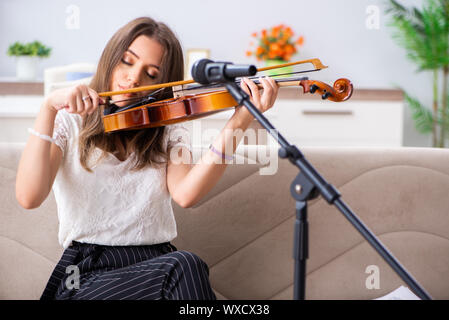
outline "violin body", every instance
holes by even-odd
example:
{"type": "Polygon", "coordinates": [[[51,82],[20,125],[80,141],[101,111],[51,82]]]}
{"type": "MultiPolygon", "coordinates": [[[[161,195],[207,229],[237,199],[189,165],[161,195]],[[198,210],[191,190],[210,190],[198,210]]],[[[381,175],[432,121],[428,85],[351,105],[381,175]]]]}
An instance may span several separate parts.
{"type": "MultiPolygon", "coordinates": [[[[194,120],[236,107],[238,104],[229,92],[225,90],[202,93],[192,95],[188,95],[177,98],[163,100],[138,106],[127,110],[103,116],[103,121],[105,132],[109,132],[121,130],[132,130],[163,126],[180,122],[194,120]]],[[[323,99],[328,99],[335,102],[345,101],[351,97],[353,90],[353,84],[347,79],[338,79],[332,87],[322,82],[313,80],[295,80],[283,79],[277,81],[280,86],[302,86],[304,93],[317,93],[321,95],[323,99]]]]}
{"type": "Polygon", "coordinates": [[[197,95],[189,95],[175,99],[168,99],[140,106],[124,111],[104,116],[103,121],[105,132],[109,132],[121,130],[130,130],[163,126],[175,123],[193,120],[235,107],[237,103],[233,97],[226,91],[218,91],[218,92],[195,94],[197,95]]]}

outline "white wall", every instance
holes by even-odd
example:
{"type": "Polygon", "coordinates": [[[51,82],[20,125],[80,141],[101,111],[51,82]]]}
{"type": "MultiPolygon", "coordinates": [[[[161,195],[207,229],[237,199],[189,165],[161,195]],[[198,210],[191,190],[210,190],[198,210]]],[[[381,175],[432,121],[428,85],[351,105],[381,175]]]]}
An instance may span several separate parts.
{"type": "MultiPolygon", "coordinates": [[[[132,0],[121,1],[101,0],[0,0],[0,77],[11,77],[15,75],[14,59],[4,54],[8,46],[15,41],[31,41],[36,39],[53,48],[51,58],[43,60],[40,65],[40,75],[45,67],[78,62],[96,62],[109,38],[121,26],[136,17],[147,15],[167,23],[178,35],[184,48],[210,48],[211,58],[239,63],[259,63],[245,56],[253,32],[281,23],[291,26],[296,33],[304,35],[305,39],[304,47],[295,59],[318,57],[329,69],[311,74],[310,78],[331,82],[342,76],[352,80],[356,88],[392,88],[397,84],[418,96],[429,105],[431,101],[431,76],[425,73],[416,74],[414,65],[406,60],[404,51],[391,40],[391,31],[386,25],[383,0],[301,0],[297,1],[287,0],[237,0],[215,1],[198,0],[182,1],[154,1],[132,0]],[[380,28],[368,29],[366,23],[368,17],[367,8],[370,4],[380,8],[380,28]],[[72,4],[80,9],[79,29],[67,28],[68,10],[72,4]]],[[[408,109],[405,113],[405,145],[429,146],[429,138],[416,133],[408,109]]],[[[421,5],[422,0],[407,0],[407,4],[421,5]]]]}

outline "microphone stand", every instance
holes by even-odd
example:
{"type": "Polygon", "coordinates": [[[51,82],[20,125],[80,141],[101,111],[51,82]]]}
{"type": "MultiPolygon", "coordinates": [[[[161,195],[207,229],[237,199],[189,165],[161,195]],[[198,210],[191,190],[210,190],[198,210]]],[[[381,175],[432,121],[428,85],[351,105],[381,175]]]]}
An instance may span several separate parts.
{"type": "Polygon", "coordinates": [[[306,261],[308,257],[308,232],[307,209],[307,201],[315,198],[321,195],[330,204],[335,206],[361,234],[368,242],[410,288],[418,296],[424,300],[432,300],[431,296],[427,293],[388,250],[383,245],[369,229],[344,202],[340,197],[338,190],[326,181],[306,159],[297,147],[288,143],[286,139],[281,135],[261,112],[253,105],[248,94],[241,89],[235,82],[235,78],[231,79],[227,78],[223,75],[222,79],[226,79],[225,86],[231,95],[232,95],[239,105],[244,105],[249,111],[282,147],[278,150],[281,158],[288,158],[292,164],[298,167],[300,171],[292,183],[290,189],[291,195],[296,201],[296,215],[294,241],[294,250],[293,254],[295,262],[294,281],[294,300],[305,300],[306,274],[306,261]]]}

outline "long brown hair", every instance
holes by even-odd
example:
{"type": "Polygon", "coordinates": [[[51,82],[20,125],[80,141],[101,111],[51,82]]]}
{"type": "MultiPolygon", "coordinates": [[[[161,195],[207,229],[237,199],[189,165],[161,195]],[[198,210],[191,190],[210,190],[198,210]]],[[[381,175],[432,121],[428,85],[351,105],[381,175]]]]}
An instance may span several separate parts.
{"type": "MultiPolygon", "coordinates": [[[[159,42],[164,49],[160,72],[160,83],[182,80],[184,72],[184,64],[181,46],[177,38],[167,25],[147,17],[142,17],[133,20],[118,30],[108,42],[102,54],[95,74],[89,86],[98,92],[110,91],[109,86],[113,70],[120,62],[124,53],[135,39],[141,35],[145,35],[159,42]]],[[[102,155],[97,161],[101,161],[108,153],[114,153],[118,151],[117,144],[117,139],[125,146],[127,154],[134,152],[136,156],[136,160],[132,169],[138,170],[150,165],[165,163],[168,157],[166,150],[163,150],[162,140],[164,135],[165,127],[150,128],[146,129],[105,133],[101,116],[103,108],[98,108],[96,112],[84,117],[79,139],[80,163],[87,171],[92,172],[87,163],[90,156],[96,147],[103,151],[102,155]]],[[[158,97],[167,98],[174,96],[169,88],[158,97]]]]}

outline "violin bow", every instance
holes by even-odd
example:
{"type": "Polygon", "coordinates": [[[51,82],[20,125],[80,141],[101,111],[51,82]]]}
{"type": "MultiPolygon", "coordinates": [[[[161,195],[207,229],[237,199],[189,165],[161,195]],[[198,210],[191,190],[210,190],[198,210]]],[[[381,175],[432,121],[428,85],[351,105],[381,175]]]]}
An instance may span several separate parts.
{"type": "Polygon", "coordinates": [[[328,68],[327,66],[323,65],[321,61],[319,59],[315,58],[311,59],[294,62],[287,63],[273,66],[265,67],[257,69],[258,72],[261,72],[278,68],[281,68],[296,65],[310,63],[314,66],[315,69],[311,70],[307,70],[303,72],[317,71],[323,69],[328,68]]]}
{"type": "MultiPolygon", "coordinates": [[[[137,87],[129,89],[118,91],[111,91],[99,93],[99,97],[104,97],[122,94],[153,90],[170,87],[179,86],[195,83],[195,80],[184,80],[182,81],[178,81],[165,83],[146,86],[137,87]]],[[[301,72],[309,72],[316,71],[327,68],[327,66],[323,65],[319,59],[315,58],[310,59],[282,64],[273,66],[265,67],[257,69],[258,72],[261,72],[278,68],[281,68],[296,65],[304,64],[309,63],[313,65],[315,69],[303,71],[301,72]]]]}

